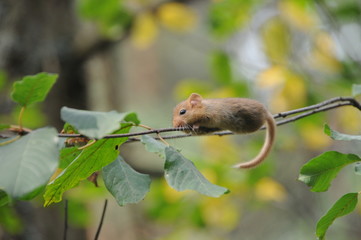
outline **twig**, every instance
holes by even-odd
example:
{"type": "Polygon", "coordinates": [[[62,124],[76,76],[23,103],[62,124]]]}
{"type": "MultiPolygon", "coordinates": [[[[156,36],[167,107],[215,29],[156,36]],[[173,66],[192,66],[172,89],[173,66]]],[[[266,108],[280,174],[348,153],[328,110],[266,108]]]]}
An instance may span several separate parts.
{"type": "MultiPolygon", "coordinates": [[[[299,114],[295,116],[284,120],[279,121],[276,123],[278,126],[286,124],[308,116],[321,112],[344,106],[353,106],[361,111],[361,107],[360,103],[353,98],[349,97],[337,97],[306,107],[288,111],[279,113],[272,116],[276,119],[281,118],[285,118],[292,115],[299,114]]],[[[134,137],[138,136],[152,134],[157,134],[166,132],[183,131],[185,128],[163,128],[159,129],[154,129],[135,133],[117,134],[108,135],[103,138],[111,138],[130,137],[126,143],[137,142],[141,140],[134,137]]],[[[181,134],[179,135],[165,136],[161,139],[170,139],[183,138],[198,135],[186,134],[181,134]]],[[[87,137],[80,134],[58,134],[59,137],[87,137]]],[[[221,136],[228,135],[232,135],[233,133],[229,131],[223,131],[210,134],[212,135],[221,136]]],[[[157,136],[155,139],[160,140],[157,136]]],[[[264,129],[263,126],[260,130],[264,129]]]]}
{"type": "Polygon", "coordinates": [[[65,200],[64,213],[64,225],[63,240],[66,240],[67,239],[68,223],[68,200],[65,200]]]}
{"type": "Polygon", "coordinates": [[[97,240],[99,236],[103,223],[106,210],[108,201],[107,198],[104,203],[104,205],[101,218],[96,234],[94,240],[97,240]]]}

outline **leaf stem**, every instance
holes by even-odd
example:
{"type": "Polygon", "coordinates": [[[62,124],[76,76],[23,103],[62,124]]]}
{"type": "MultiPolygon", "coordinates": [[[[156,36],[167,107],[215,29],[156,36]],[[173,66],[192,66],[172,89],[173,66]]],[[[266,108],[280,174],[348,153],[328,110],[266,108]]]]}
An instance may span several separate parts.
{"type": "Polygon", "coordinates": [[[0,146],[3,146],[11,143],[16,141],[17,140],[22,136],[18,135],[17,136],[7,141],[3,142],[0,143],[0,146]]]}
{"type": "Polygon", "coordinates": [[[26,107],[24,106],[23,105],[20,111],[18,119],[19,131],[22,132],[23,130],[22,121],[24,112],[26,107]]]}

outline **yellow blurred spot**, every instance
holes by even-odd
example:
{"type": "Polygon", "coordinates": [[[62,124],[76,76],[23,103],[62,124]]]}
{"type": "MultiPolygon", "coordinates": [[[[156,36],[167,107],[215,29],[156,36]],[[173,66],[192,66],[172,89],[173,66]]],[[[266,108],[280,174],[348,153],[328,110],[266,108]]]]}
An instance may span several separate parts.
{"type": "Polygon", "coordinates": [[[159,20],[164,26],[170,30],[181,32],[188,31],[192,29],[195,25],[196,21],[196,15],[192,10],[192,9],[183,4],[174,2],[169,2],[171,3],[167,3],[160,6],[157,13],[158,15],[159,20]]]}
{"type": "Polygon", "coordinates": [[[259,74],[257,78],[257,82],[260,87],[265,88],[271,88],[275,90],[274,96],[272,99],[271,106],[272,110],[277,112],[289,110],[295,108],[304,106],[306,99],[306,88],[305,81],[302,76],[283,66],[279,65],[275,65],[264,71],[259,74]]]}
{"type": "Polygon", "coordinates": [[[138,15],[134,23],[131,34],[131,42],[137,47],[143,49],[149,47],[154,41],[158,33],[158,29],[156,25],[154,17],[151,13],[147,12],[145,12],[138,15]]]}
{"type": "Polygon", "coordinates": [[[166,201],[170,203],[174,203],[178,201],[185,195],[186,195],[186,191],[182,191],[182,192],[176,190],[172,188],[167,184],[165,180],[163,182],[162,180],[164,192],[164,197],[166,201]]]}
{"type": "Polygon", "coordinates": [[[284,0],[279,2],[279,7],[282,18],[283,17],[288,20],[288,22],[294,26],[295,27],[303,31],[310,31],[316,27],[319,23],[318,19],[314,13],[310,10],[313,9],[306,4],[302,3],[299,1],[288,0],[284,0]]]}
{"type": "Polygon", "coordinates": [[[306,146],[312,150],[318,150],[323,149],[330,145],[332,141],[330,137],[325,134],[323,130],[323,126],[312,124],[314,123],[304,123],[300,132],[301,135],[306,146]]]}
{"type": "Polygon", "coordinates": [[[358,133],[361,131],[361,124],[360,126],[361,118],[361,113],[354,108],[350,107],[345,107],[343,108],[338,110],[338,115],[336,112],[335,116],[337,117],[342,128],[345,133],[353,134],[358,133]]]}
{"type": "Polygon", "coordinates": [[[229,87],[223,87],[216,89],[218,90],[212,91],[209,95],[208,93],[207,98],[220,98],[239,97],[235,95],[237,94],[232,86],[229,87]]]}
{"type": "Polygon", "coordinates": [[[262,28],[262,37],[266,55],[271,62],[276,63],[280,63],[285,64],[288,60],[290,35],[287,27],[285,23],[281,19],[277,18],[273,18],[265,23],[262,28]]]}
{"type": "Polygon", "coordinates": [[[222,198],[213,199],[209,198],[207,200],[203,205],[202,212],[204,221],[211,226],[223,229],[229,231],[237,227],[239,217],[240,213],[238,206],[231,202],[229,197],[223,195],[222,198]]]}
{"type": "Polygon", "coordinates": [[[279,86],[285,82],[286,81],[285,77],[285,69],[283,66],[279,65],[275,65],[271,67],[260,73],[257,78],[257,83],[259,87],[266,88],[273,88],[279,86]]]}
{"type": "Polygon", "coordinates": [[[266,177],[264,177],[258,181],[255,187],[255,193],[257,197],[261,200],[266,201],[272,201],[281,202],[285,200],[286,198],[286,191],[284,187],[273,179],[266,177]]]}
{"type": "Polygon", "coordinates": [[[320,70],[331,73],[336,73],[340,71],[342,67],[340,62],[338,60],[335,55],[335,44],[333,40],[329,34],[325,32],[321,32],[315,36],[314,48],[312,51],[310,58],[310,66],[318,70],[320,70]]]}
{"type": "Polygon", "coordinates": [[[202,143],[202,149],[204,149],[204,153],[206,159],[207,158],[209,162],[221,162],[225,164],[229,163],[231,164],[240,161],[239,156],[239,146],[233,142],[231,138],[221,137],[216,136],[212,137],[202,138],[201,145],[202,143]]]}

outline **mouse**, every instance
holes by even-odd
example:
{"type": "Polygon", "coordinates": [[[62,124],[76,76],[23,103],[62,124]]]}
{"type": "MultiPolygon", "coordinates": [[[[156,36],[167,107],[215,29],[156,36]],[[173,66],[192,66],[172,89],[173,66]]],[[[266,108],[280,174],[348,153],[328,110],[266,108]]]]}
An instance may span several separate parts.
{"type": "Polygon", "coordinates": [[[272,115],[263,104],[256,100],[245,98],[213,98],[207,99],[196,93],[192,93],[186,100],[179,103],[173,110],[173,127],[178,128],[182,127],[184,132],[196,135],[203,135],[225,130],[228,130],[236,134],[245,134],[254,132],[258,130],[264,125],[266,125],[266,135],[264,143],[260,151],[256,157],[249,161],[236,164],[232,167],[239,168],[253,168],[260,164],[268,155],[273,145],[276,133],[276,124],[272,115]]]}

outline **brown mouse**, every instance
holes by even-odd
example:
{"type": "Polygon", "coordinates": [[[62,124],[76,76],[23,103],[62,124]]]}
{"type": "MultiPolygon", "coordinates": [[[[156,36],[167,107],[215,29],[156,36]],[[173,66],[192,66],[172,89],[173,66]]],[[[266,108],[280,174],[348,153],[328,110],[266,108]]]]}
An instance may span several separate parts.
{"type": "Polygon", "coordinates": [[[174,108],[173,117],[173,127],[186,127],[185,132],[191,132],[195,134],[206,134],[223,130],[229,130],[233,132],[242,134],[254,132],[261,128],[266,122],[267,130],[265,141],[261,150],[257,156],[250,161],[244,163],[240,163],[234,166],[236,168],[251,168],[256,166],[264,160],[270,151],[274,141],[276,129],[276,125],[274,119],[269,111],[259,102],[255,100],[244,98],[229,98],[207,99],[203,99],[202,96],[196,93],[192,93],[187,100],[180,103],[174,108]]]}

